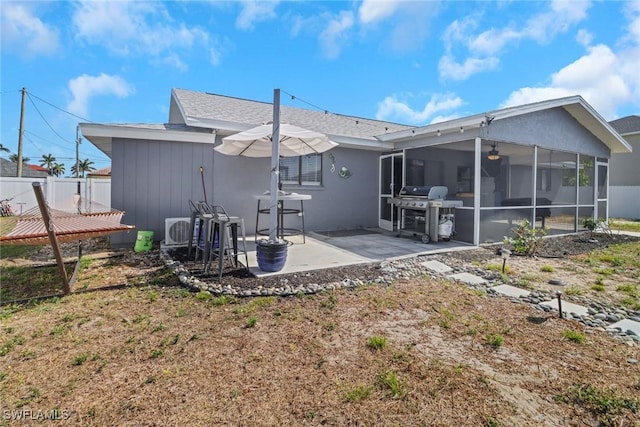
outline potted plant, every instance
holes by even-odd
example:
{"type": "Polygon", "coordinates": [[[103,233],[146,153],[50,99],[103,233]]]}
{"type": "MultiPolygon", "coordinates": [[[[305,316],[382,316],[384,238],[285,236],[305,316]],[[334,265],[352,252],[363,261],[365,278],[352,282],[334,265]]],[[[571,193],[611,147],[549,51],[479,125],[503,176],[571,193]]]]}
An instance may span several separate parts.
{"type": "Polygon", "coordinates": [[[288,247],[291,243],[288,241],[281,239],[277,239],[273,240],[269,239],[260,239],[256,241],[256,251],[258,266],[261,271],[270,272],[275,272],[279,271],[284,267],[287,257],[288,247]]]}

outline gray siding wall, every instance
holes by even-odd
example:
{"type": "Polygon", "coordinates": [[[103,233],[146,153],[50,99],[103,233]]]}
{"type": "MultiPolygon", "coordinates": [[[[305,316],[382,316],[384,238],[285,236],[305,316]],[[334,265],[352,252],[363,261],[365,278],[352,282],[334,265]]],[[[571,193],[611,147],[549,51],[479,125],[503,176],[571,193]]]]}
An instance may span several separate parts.
{"type": "Polygon", "coordinates": [[[630,136],[624,138],[632,147],[632,153],[617,154],[613,154],[610,161],[610,167],[609,171],[610,175],[610,186],[640,186],[640,172],[638,168],[640,164],[640,135],[630,136]]]}
{"type": "MultiPolygon", "coordinates": [[[[214,151],[211,144],[113,139],[112,178],[112,207],[126,211],[122,223],[135,225],[137,229],[153,231],[155,240],[163,240],[165,218],[186,217],[190,215],[188,200],[204,200],[203,186],[199,167],[204,167],[205,187],[209,204],[222,204],[229,214],[244,217],[248,235],[255,232],[257,200],[253,197],[268,190],[270,159],[227,156],[214,151]]],[[[335,148],[331,152],[336,158],[336,172],[331,172],[331,162],[327,153],[323,154],[323,186],[319,188],[293,188],[285,190],[312,195],[312,199],[304,202],[306,231],[332,230],[376,226],[378,215],[378,152],[335,148]],[[349,179],[340,178],[337,173],[343,165],[353,172],[349,179]]],[[[135,233],[123,233],[112,237],[112,244],[128,244],[135,241],[135,233]]],[[[299,227],[300,219],[294,216],[285,219],[290,226],[299,227]]],[[[262,229],[269,222],[265,214],[260,223],[262,229]]]]}
{"type": "MultiPolygon", "coordinates": [[[[199,166],[204,163],[205,170],[212,160],[212,144],[192,144],[188,143],[113,139],[112,147],[112,208],[126,211],[122,223],[135,225],[137,229],[153,231],[155,240],[164,238],[164,219],[174,217],[187,217],[190,213],[187,200],[202,200],[202,186],[199,166]]],[[[113,236],[111,240],[114,244],[127,243],[135,241],[135,233],[123,233],[113,236]]]]}
{"type": "Polygon", "coordinates": [[[632,147],[632,153],[618,154],[613,154],[610,160],[609,175],[610,184],[609,195],[610,202],[609,209],[609,216],[615,218],[621,218],[640,219],[640,173],[637,168],[640,164],[640,135],[624,137],[632,147]]]}
{"type": "Polygon", "coordinates": [[[623,218],[640,220],[640,186],[609,186],[609,218],[623,218]]]}
{"type": "MultiPolygon", "coordinates": [[[[483,132],[482,139],[508,142],[541,147],[556,150],[585,154],[599,157],[610,158],[610,149],[579,123],[563,108],[556,108],[493,121],[483,132]]],[[[417,138],[395,144],[396,149],[407,149],[451,142],[463,141],[480,135],[476,129],[476,134],[471,136],[472,132],[443,134],[441,137],[417,138]]]]}
{"type": "Polygon", "coordinates": [[[573,152],[608,158],[610,154],[608,147],[598,140],[595,136],[582,126],[566,111],[562,108],[556,108],[495,121],[489,126],[487,138],[512,142],[529,145],[536,145],[546,148],[563,151],[573,152]]]}

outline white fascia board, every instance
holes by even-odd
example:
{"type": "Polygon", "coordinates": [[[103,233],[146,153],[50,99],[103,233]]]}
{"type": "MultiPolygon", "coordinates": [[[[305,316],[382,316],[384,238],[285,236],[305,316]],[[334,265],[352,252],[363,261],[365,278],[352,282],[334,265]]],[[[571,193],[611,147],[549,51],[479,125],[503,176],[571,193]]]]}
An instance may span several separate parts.
{"type": "Polygon", "coordinates": [[[484,114],[467,117],[462,119],[455,119],[451,121],[435,123],[430,125],[383,135],[376,136],[382,141],[396,143],[403,142],[414,139],[418,137],[429,137],[436,136],[439,130],[442,135],[447,134],[460,133],[461,127],[465,133],[479,128],[481,123],[485,118],[484,114]]]}
{"type": "Polygon", "coordinates": [[[571,103],[575,103],[582,99],[578,96],[572,96],[574,97],[564,98],[511,107],[487,112],[470,116],[432,124],[416,128],[378,136],[379,140],[397,142],[419,136],[429,136],[436,135],[439,129],[441,134],[459,132],[461,127],[465,131],[479,128],[488,115],[495,120],[503,119],[566,105],[571,103]]]}
{"type": "Polygon", "coordinates": [[[520,106],[515,106],[467,117],[428,125],[423,127],[377,136],[382,141],[400,142],[413,139],[420,136],[435,136],[439,130],[442,134],[457,132],[462,128],[466,131],[469,129],[478,128],[486,116],[492,116],[494,121],[527,114],[539,111],[561,107],[571,114],[582,125],[608,146],[612,153],[622,153],[631,152],[631,147],[580,95],[568,97],[538,102],[520,106]],[[582,110],[586,115],[579,114],[571,107],[576,107],[582,110]]]}
{"type": "Polygon", "coordinates": [[[84,137],[120,138],[163,141],[192,142],[214,144],[216,135],[214,130],[210,133],[160,128],[152,128],[122,125],[86,124],[80,124],[80,128],[84,137]]]}
{"type": "Polygon", "coordinates": [[[575,110],[571,104],[564,107],[570,114],[595,136],[608,146],[612,154],[628,153],[632,151],[631,145],[619,134],[615,130],[598,112],[581,98],[578,104],[588,116],[585,118],[581,117],[580,110],[575,110]]]}
{"type": "Polygon", "coordinates": [[[328,135],[330,140],[337,143],[338,147],[364,150],[379,151],[392,151],[394,147],[393,143],[386,142],[375,140],[368,140],[366,139],[349,137],[337,135],[328,135]]]}

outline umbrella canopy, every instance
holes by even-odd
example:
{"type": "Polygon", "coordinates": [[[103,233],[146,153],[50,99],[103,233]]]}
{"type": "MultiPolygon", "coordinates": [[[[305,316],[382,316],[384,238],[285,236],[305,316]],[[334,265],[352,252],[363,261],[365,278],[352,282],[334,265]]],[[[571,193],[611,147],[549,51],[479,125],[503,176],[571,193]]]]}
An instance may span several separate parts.
{"type": "Polygon", "coordinates": [[[337,143],[330,141],[326,135],[280,122],[280,89],[274,89],[273,116],[272,124],[263,125],[223,138],[223,143],[213,149],[227,155],[254,157],[271,157],[270,196],[271,194],[270,213],[269,242],[277,241],[278,184],[279,172],[279,156],[291,157],[323,152],[335,147],[337,143]]]}
{"type": "MultiPolygon", "coordinates": [[[[266,124],[223,138],[223,143],[214,149],[222,154],[252,157],[271,157],[273,153],[272,144],[273,124],[266,124]]],[[[324,152],[338,145],[323,134],[288,124],[280,124],[279,131],[279,156],[290,157],[324,152]]]]}

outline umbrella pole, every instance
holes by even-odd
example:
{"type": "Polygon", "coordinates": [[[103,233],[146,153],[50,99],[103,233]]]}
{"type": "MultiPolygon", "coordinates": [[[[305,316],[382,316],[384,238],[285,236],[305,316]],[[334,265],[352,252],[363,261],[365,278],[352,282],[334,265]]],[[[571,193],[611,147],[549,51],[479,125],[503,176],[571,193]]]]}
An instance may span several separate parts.
{"type": "Polygon", "coordinates": [[[280,113],[280,89],[274,89],[273,115],[272,146],[271,161],[270,192],[271,198],[270,203],[269,230],[269,241],[277,241],[278,237],[278,195],[279,167],[280,113]]]}
{"type": "Polygon", "coordinates": [[[204,178],[204,171],[202,166],[200,166],[200,171],[202,183],[204,199],[204,202],[207,203],[207,199],[205,183],[204,178]]]}

